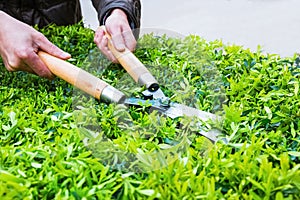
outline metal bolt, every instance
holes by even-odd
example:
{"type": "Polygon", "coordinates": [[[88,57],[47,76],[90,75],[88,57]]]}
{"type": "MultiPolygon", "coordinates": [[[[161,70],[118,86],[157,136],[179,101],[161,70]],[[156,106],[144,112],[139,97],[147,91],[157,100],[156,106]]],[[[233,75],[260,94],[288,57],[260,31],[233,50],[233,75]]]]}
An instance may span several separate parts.
{"type": "Polygon", "coordinates": [[[160,101],[161,106],[166,107],[168,107],[170,104],[170,99],[167,97],[161,97],[163,98],[159,98],[159,103],[160,101]]]}

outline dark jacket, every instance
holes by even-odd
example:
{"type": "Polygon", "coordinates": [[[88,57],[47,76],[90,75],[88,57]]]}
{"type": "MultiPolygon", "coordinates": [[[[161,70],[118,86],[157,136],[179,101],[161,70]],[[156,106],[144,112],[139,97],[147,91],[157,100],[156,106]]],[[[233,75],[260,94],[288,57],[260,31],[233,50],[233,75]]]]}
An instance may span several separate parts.
{"type": "MultiPolygon", "coordinates": [[[[82,16],[80,4],[79,0],[0,0],[0,9],[15,18],[21,21],[30,25],[38,25],[39,27],[43,27],[49,24],[53,23],[57,25],[69,25],[77,23],[82,20],[82,16]]],[[[129,22],[132,29],[138,28],[140,27],[141,7],[140,0],[92,0],[93,5],[98,12],[98,16],[99,24],[102,25],[104,24],[106,19],[114,8],[119,8],[125,11],[128,17],[129,22]]]]}

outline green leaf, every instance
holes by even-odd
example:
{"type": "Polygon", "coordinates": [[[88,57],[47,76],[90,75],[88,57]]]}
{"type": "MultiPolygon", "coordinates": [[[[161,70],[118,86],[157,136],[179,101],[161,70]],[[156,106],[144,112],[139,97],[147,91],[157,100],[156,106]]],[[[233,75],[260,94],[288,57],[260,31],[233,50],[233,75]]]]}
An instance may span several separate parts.
{"type": "Polygon", "coordinates": [[[24,180],[20,178],[19,178],[12,174],[4,170],[0,170],[0,179],[1,181],[10,182],[20,183],[24,183],[24,180]]]}
{"type": "Polygon", "coordinates": [[[272,112],[270,108],[266,106],[264,106],[264,108],[268,116],[268,119],[271,119],[272,117],[272,112]]]}
{"type": "Polygon", "coordinates": [[[296,151],[289,151],[288,154],[292,156],[299,157],[300,157],[300,152],[296,151]]]}
{"type": "Polygon", "coordinates": [[[155,194],[155,191],[151,189],[141,189],[143,190],[138,190],[138,192],[142,194],[147,196],[151,196],[155,194]]]}
{"type": "Polygon", "coordinates": [[[32,162],[31,165],[32,167],[37,168],[42,168],[42,164],[34,162],[32,162]]]}

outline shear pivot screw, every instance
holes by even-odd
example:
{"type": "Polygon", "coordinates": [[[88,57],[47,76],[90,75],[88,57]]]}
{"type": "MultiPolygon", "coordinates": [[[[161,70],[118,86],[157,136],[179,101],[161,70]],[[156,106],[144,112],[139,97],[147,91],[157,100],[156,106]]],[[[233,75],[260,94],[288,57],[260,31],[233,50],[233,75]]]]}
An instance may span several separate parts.
{"type": "Polygon", "coordinates": [[[159,99],[159,101],[161,105],[161,106],[166,107],[168,107],[170,104],[170,99],[167,97],[163,97],[159,99]]]}

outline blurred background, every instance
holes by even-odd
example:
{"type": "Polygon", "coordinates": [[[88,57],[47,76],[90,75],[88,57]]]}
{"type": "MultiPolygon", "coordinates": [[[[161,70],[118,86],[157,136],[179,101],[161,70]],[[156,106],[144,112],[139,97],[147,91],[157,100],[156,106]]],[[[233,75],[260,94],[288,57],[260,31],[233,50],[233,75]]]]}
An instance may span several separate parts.
{"type": "MultiPolygon", "coordinates": [[[[257,49],[257,45],[261,45],[264,52],[280,54],[282,56],[292,56],[296,53],[300,53],[300,17],[299,12],[300,4],[300,0],[190,0],[186,1],[178,0],[141,0],[142,6],[142,20],[141,28],[152,28],[163,29],[177,32],[184,35],[195,34],[200,36],[209,41],[212,40],[220,39],[226,44],[234,44],[241,45],[254,51],[257,49]]],[[[97,15],[89,0],[80,0],[83,11],[85,26],[94,29],[98,26],[97,15]]]]}

